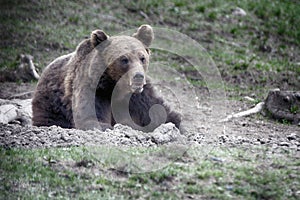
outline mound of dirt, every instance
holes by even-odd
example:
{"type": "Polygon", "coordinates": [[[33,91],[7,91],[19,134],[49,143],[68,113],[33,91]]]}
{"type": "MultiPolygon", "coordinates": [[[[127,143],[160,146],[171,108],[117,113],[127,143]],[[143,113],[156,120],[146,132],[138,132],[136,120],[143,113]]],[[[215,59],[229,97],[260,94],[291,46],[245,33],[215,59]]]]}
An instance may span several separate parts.
{"type": "MultiPolygon", "coordinates": [[[[102,132],[98,130],[89,131],[85,131],[73,129],[64,129],[56,126],[48,127],[38,127],[21,125],[17,121],[13,121],[9,124],[0,124],[0,147],[9,148],[36,148],[59,147],[90,145],[97,145],[134,146],[153,147],[161,145],[178,144],[184,145],[188,148],[192,145],[204,145],[208,148],[212,148],[217,145],[223,145],[228,147],[235,146],[267,146],[274,150],[282,148],[286,148],[295,151],[300,151],[300,133],[298,125],[281,124],[270,120],[266,118],[262,118],[254,115],[242,118],[238,118],[228,122],[223,123],[219,123],[215,117],[223,118],[227,114],[238,112],[250,108],[247,102],[232,100],[226,105],[227,102],[222,101],[222,105],[214,104],[203,97],[203,95],[197,95],[197,90],[193,94],[191,87],[180,82],[155,80],[153,84],[158,88],[159,94],[164,96],[169,102],[172,108],[182,113],[183,117],[183,125],[186,130],[185,134],[180,134],[179,130],[172,124],[164,124],[151,133],[145,133],[140,131],[134,130],[129,127],[118,124],[113,129],[102,132]],[[226,106],[226,109],[219,109],[226,106]]],[[[0,88],[5,88],[6,96],[12,96],[18,93],[32,90],[34,86],[23,85],[19,86],[6,84],[0,84],[0,88]],[[23,89],[17,91],[16,88],[23,89]]]]}
{"type": "Polygon", "coordinates": [[[116,124],[113,130],[108,129],[104,132],[97,130],[84,131],[75,129],[65,129],[56,126],[48,127],[40,127],[22,126],[18,124],[0,124],[0,147],[9,148],[40,148],[59,147],[80,146],[84,145],[89,146],[93,146],[110,145],[122,147],[137,146],[150,147],[164,145],[177,144],[184,145],[188,148],[192,145],[207,145],[208,149],[218,145],[224,145],[229,147],[236,146],[242,146],[246,147],[253,146],[267,146],[275,150],[279,148],[286,148],[295,151],[300,151],[300,134],[297,126],[288,126],[250,119],[239,121],[228,122],[222,133],[216,133],[213,135],[208,135],[207,132],[208,127],[202,127],[202,130],[190,132],[186,135],[181,134],[177,128],[172,123],[164,124],[160,126],[152,132],[145,133],[120,124],[116,124]]]}
{"type": "Polygon", "coordinates": [[[169,123],[160,126],[151,133],[145,133],[120,124],[116,124],[113,130],[108,129],[103,132],[99,130],[93,130],[85,131],[74,129],[65,129],[56,126],[46,127],[37,127],[23,126],[16,124],[0,124],[0,146],[7,148],[18,147],[27,148],[50,147],[61,147],[87,145],[87,146],[100,145],[133,146],[144,146],[146,147],[170,143],[174,143],[185,140],[185,136],[181,135],[178,129],[173,124],[169,123]]]}

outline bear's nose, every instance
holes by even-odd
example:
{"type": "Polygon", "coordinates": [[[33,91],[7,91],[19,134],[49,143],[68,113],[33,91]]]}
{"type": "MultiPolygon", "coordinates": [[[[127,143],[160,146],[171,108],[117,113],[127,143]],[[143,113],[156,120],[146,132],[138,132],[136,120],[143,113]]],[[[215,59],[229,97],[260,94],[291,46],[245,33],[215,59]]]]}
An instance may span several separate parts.
{"type": "Polygon", "coordinates": [[[144,78],[144,74],[140,72],[137,72],[133,78],[135,79],[133,80],[143,80],[144,78]]]}

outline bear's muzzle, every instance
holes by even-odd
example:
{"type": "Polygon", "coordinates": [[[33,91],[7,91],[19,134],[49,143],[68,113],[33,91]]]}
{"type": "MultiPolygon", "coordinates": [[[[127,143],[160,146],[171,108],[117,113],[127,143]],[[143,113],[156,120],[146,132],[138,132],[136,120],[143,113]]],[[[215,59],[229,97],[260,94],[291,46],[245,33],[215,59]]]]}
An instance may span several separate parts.
{"type": "Polygon", "coordinates": [[[141,93],[143,91],[143,87],[146,82],[145,80],[145,76],[144,73],[138,72],[133,76],[133,77],[130,83],[130,87],[132,92],[135,93],[141,93]]]}

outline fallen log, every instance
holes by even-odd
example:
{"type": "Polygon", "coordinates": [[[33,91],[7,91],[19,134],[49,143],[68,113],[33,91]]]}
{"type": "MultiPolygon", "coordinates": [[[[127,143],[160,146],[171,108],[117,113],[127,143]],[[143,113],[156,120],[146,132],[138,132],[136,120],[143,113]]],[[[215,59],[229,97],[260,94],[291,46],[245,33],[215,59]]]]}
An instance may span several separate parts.
{"type": "Polygon", "coordinates": [[[222,122],[226,122],[231,120],[234,118],[238,118],[247,116],[258,113],[261,113],[268,117],[278,120],[282,122],[286,121],[295,124],[299,124],[300,126],[300,91],[281,91],[278,89],[273,90],[269,91],[268,95],[265,101],[259,103],[254,107],[248,110],[229,115],[224,119],[220,121],[222,122]]]}
{"type": "Polygon", "coordinates": [[[268,96],[265,101],[265,105],[266,115],[274,119],[281,121],[286,121],[290,122],[294,124],[299,124],[300,122],[300,91],[287,91],[273,90],[269,92],[268,96]]]}

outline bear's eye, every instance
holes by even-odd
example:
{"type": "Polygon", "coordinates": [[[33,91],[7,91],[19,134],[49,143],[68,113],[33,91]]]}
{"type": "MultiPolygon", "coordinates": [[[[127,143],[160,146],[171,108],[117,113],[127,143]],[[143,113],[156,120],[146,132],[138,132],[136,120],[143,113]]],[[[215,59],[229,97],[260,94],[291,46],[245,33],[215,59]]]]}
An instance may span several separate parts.
{"type": "Polygon", "coordinates": [[[124,65],[128,64],[129,63],[129,59],[125,57],[121,59],[121,63],[124,65]]]}
{"type": "Polygon", "coordinates": [[[140,59],[143,64],[145,64],[146,60],[145,57],[141,57],[140,59]]]}

